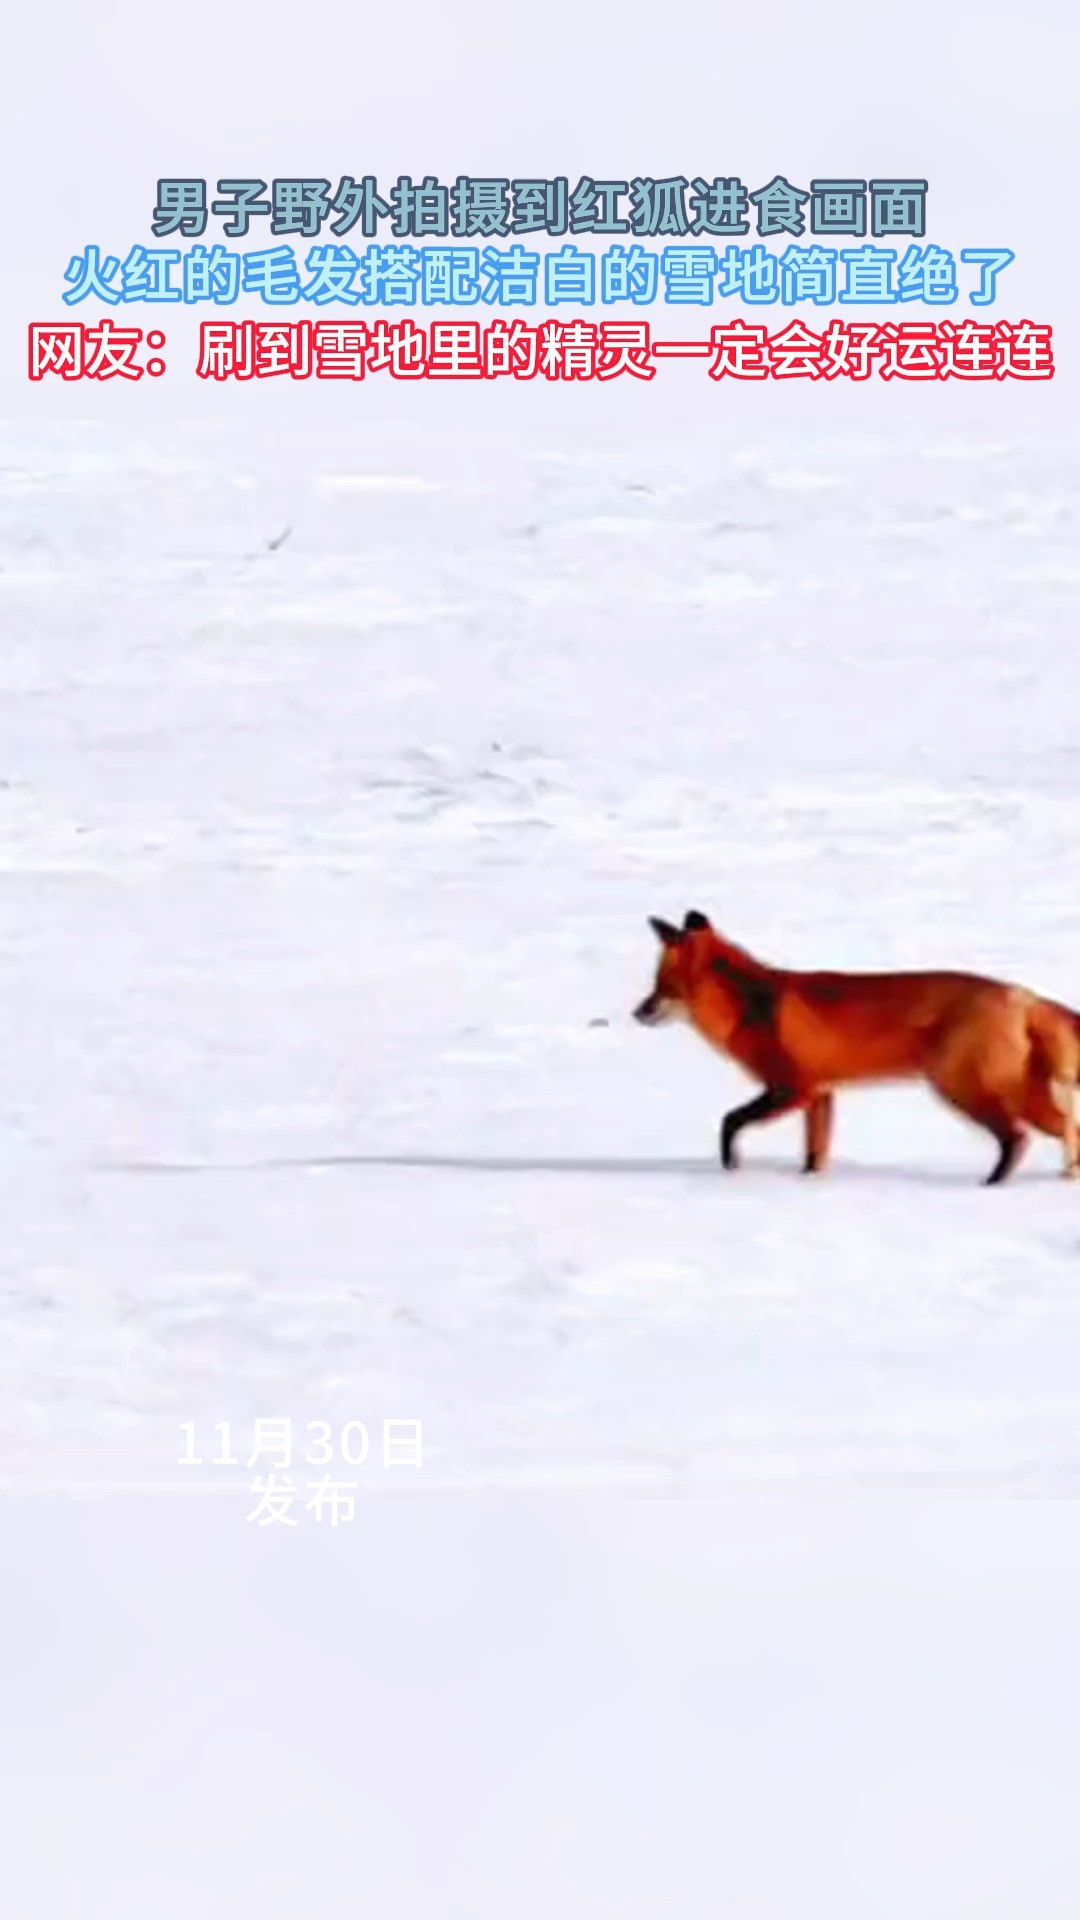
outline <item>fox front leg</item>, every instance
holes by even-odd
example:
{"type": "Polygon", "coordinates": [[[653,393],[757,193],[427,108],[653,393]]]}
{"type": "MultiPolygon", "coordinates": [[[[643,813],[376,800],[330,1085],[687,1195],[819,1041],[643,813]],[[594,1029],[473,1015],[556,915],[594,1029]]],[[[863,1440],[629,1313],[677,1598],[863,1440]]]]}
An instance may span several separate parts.
{"type": "Polygon", "coordinates": [[[822,1172],[826,1168],[831,1141],[834,1116],[834,1096],[830,1090],[815,1096],[807,1106],[805,1117],[805,1132],[806,1150],[803,1170],[808,1174],[822,1172]]]}
{"type": "Polygon", "coordinates": [[[806,1093],[793,1091],[787,1087],[771,1086],[754,1099],[731,1111],[725,1117],[720,1128],[720,1155],[722,1166],[727,1170],[737,1168],[736,1139],[744,1127],[779,1117],[804,1105],[806,1100],[806,1093]]]}

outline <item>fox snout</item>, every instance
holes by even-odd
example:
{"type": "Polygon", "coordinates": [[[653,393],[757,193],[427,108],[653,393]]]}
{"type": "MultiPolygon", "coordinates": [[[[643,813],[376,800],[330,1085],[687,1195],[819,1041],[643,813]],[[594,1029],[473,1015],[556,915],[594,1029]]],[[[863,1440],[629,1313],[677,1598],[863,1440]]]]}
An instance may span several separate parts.
{"type": "Polygon", "coordinates": [[[667,1000],[655,991],[645,998],[633,1011],[633,1019],[648,1026],[659,1024],[670,1018],[676,1010],[671,1001],[667,1000]]]}

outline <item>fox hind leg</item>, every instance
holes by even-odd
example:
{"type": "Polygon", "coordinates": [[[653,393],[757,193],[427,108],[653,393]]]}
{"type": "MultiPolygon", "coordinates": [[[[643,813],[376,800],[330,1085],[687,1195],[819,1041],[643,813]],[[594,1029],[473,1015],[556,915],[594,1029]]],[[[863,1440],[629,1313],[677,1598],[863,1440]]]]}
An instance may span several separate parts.
{"type": "Polygon", "coordinates": [[[931,1085],[947,1103],[993,1135],[999,1153],[985,1184],[1000,1184],[1012,1173],[1028,1144],[1027,1111],[1030,1076],[1029,1044],[1022,997],[1008,989],[984,996],[965,1018],[939,1034],[925,1070],[931,1085]]]}
{"type": "Polygon", "coordinates": [[[984,1184],[995,1185],[1004,1181],[1016,1167],[1029,1142],[1029,1133],[1012,1102],[988,1092],[948,1089],[936,1080],[932,1083],[947,1103],[992,1134],[998,1145],[998,1157],[984,1184]]]}
{"type": "Polygon", "coordinates": [[[998,1157],[984,1184],[995,1185],[1004,1181],[1016,1167],[1029,1142],[1029,1134],[1023,1119],[1012,1101],[987,1090],[945,1086],[936,1078],[931,1082],[943,1099],[973,1122],[991,1132],[998,1146],[998,1157]]]}
{"type": "Polygon", "coordinates": [[[1077,1108],[1080,1097],[1076,1081],[1054,1081],[1051,1090],[1056,1102],[1060,1103],[1062,1122],[1062,1134],[1064,1149],[1064,1175],[1069,1178],[1080,1178],[1080,1129],[1078,1125],[1077,1108]]]}
{"type": "MultiPolygon", "coordinates": [[[[992,1131],[999,1144],[999,1155],[994,1167],[986,1179],[985,1185],[1001,1184],[1014,1169],[1027,1147],[1030,1137],[1024,1126],[1006,1121],[1000,1126],[996,1119],[985,1119],[981,1122],[992,1131]]],[[[969,1116],[977,1121],[980,1116],[972,1112],[969,1116]]]]}
{"type": "Polygon", "coordinates": [[[1024,1118],[1039,1130],[1062,1140],[1064,1157],[1063,1172],[1068,1177],[1080,1177],[1080,1129],[1077,1116],[1078,1094],[1076,1086],[1063,1078],[1051,1078],[1038,1074],[1033,1075],[1028,1087],[1024,1118]]]}
{"type": "Polygon", "coordinates": [[[1025,1117],[1042,1130],[1062,1139],[1065,1176],[1076,1177],[1080,1172],[1080,1037],[1071,1018],[1067,1023],[1040,1008],[1032,1022],[1032,1042],[1025,1094],[1025,1117]]]}

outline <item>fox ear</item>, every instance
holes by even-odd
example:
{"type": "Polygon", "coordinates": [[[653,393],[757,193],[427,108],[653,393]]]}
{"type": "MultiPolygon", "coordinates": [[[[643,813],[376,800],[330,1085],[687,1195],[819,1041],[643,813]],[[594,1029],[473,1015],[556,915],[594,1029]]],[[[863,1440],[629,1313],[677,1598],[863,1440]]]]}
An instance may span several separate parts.
{"type": "Polygon", "coordinates": [[[699,911],[691,910],[686,914],[683,932],[693,932],[708,929],[710,924],[706,916],[699,911]]]}
{"type": "Polygon", "coordinates": [[[650,916],[649,924],[661,944],[666,947],[677,945],[681,942],[682,936],[681,930],[672,924],[660,918],[650,916]]]}

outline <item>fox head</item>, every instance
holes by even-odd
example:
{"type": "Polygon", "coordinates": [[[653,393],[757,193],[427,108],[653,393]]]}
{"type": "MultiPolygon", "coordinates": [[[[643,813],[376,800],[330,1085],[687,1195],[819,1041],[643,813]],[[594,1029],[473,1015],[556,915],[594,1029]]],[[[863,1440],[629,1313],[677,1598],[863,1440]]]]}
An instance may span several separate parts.
{"type": "Polygon", "coordinates": [[[712,932],[706,916],[696,911],[690,911],[680,928],[662,919],[651,917],[649,923],[660,944],[661,949],[653,989],[634,1010],[634,1018],[647,1026],[658,1025],[674,1019],[690,1019],[690,999],[701,975],[702,943],[696,936],[712,932]]]}

